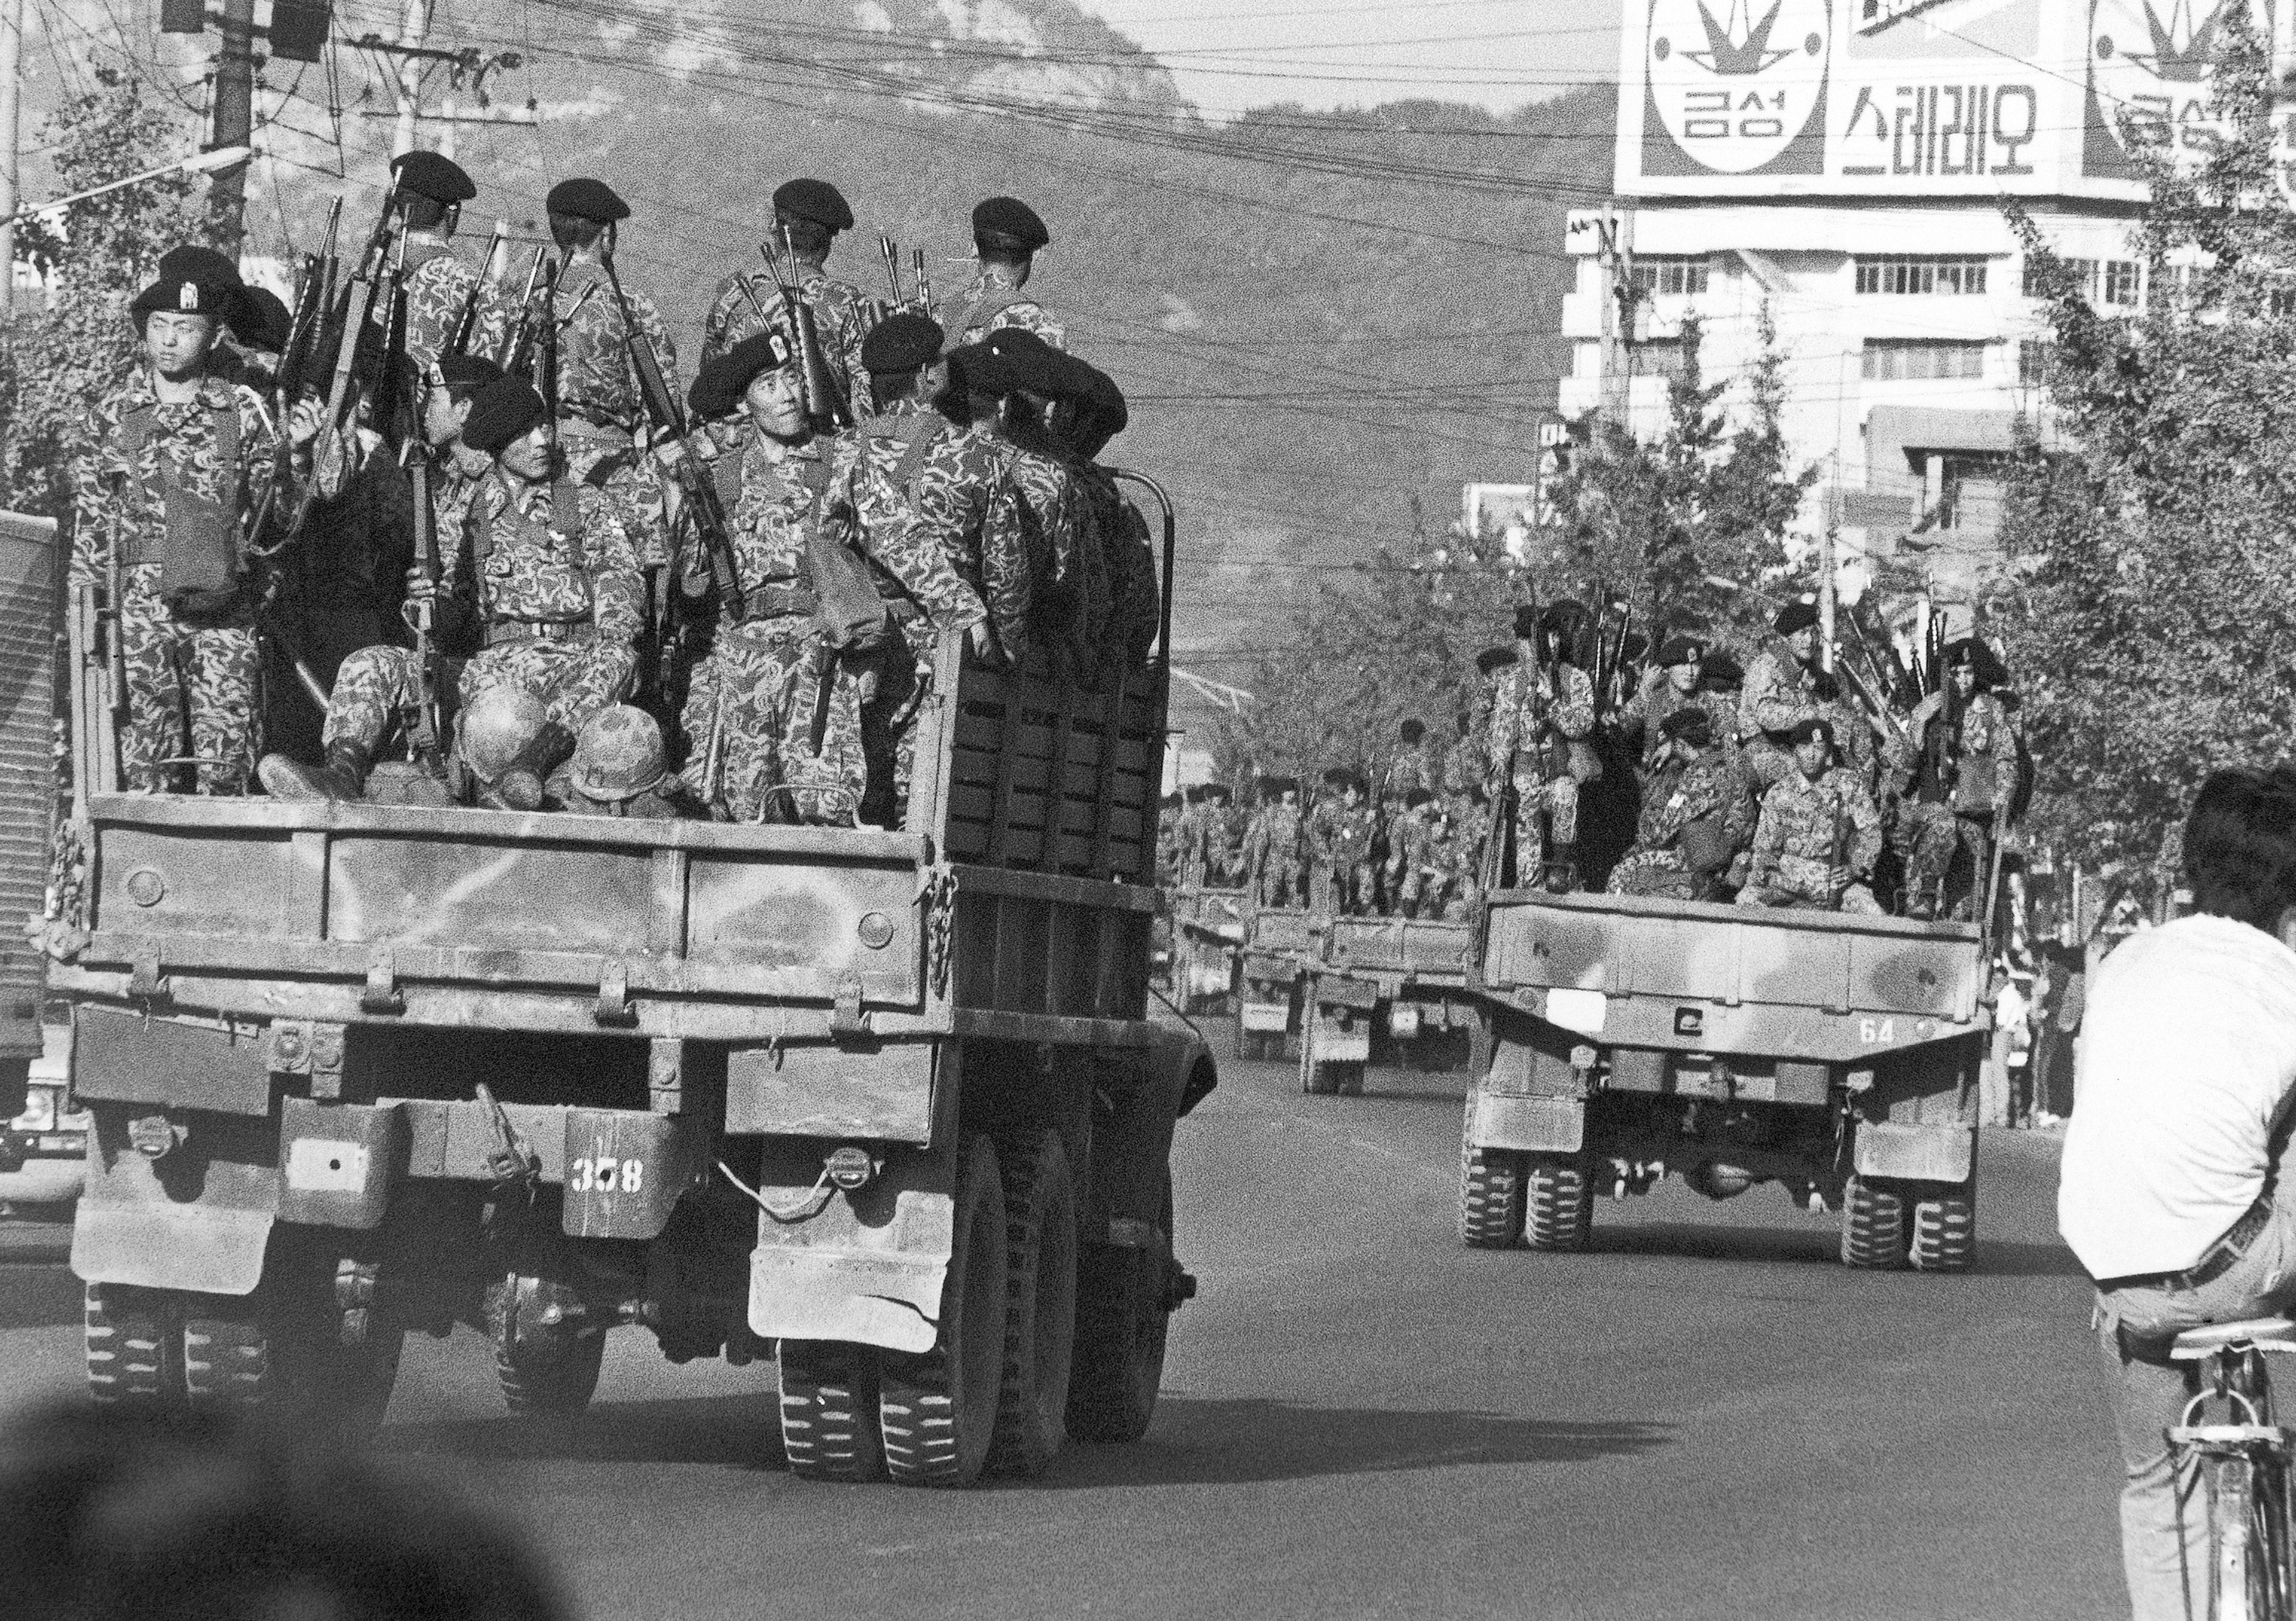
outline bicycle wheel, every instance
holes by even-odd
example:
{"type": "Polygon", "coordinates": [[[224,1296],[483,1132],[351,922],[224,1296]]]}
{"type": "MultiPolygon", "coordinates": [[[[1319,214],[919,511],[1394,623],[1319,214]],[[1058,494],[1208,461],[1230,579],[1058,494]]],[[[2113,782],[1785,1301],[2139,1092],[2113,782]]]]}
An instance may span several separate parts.
{"type": "Polygon", "coordinates": [[[2296,1612],[2296,1584],[2292,1584],[2291,1560],[2292,1552],[2288,1464],[2284,1454],[2259,1461],[2251,1478],[2251,1541],[2258,1552],[2250,1583],[2255,1592],[2250,1612],[2262,1621],[2289,1621],[2296,1612]]]}

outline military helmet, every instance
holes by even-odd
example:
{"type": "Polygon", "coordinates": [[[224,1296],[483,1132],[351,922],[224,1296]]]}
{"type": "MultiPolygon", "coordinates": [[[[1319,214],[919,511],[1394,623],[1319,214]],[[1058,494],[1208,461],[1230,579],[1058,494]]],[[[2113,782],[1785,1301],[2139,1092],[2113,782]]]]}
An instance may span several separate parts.
{"type": "Polygon", "coordinates": [[[481,781],[491,784],[508,770],[548,722],[547,709],[540,700],[522,688],[509,685],[488,688],[463,706],[458,725],[456,751],[463,765],[481,781]]]}
{"type": "Polygon", "coordinates": [[[585,724],[577,741],[568,774],[572,787],[586,798],[605,803],[621,803],[658,787],[667,774],[666,752],[660,727],[652,716],[634,707],[623,703],[605,708],[585,724]]]}

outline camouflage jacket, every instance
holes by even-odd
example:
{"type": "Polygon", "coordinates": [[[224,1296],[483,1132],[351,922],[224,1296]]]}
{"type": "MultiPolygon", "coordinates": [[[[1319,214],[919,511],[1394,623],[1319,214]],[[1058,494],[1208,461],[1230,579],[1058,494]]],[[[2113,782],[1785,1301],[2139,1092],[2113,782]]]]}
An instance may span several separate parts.
{"type": "Polygon", "coordinates": [[[1787,771],[1763,798],[1752,852],[1749,884],[1769,886],[1832,905],[1841,900],[1841,880],[1855,880],[1868,873],[1882,846],[1882,831],[1878,808],[1848,773],[1838,767],[1829,767],[1813,782],[1798,769],[1787,771]]]}
{"type": "Polygon", "coordinates": [[[100,579],[109,564],[111,532],[117,522],[127,559],[158,557],[166,529],[165,458],[179,489],[218,503],[243,522],[268,490],[276,468],[277,437],[258,396],[252,389],[209,377],[201,381],[193,399],[178,405],[160,403],[149,370],[140,367],[100,403],[88,427],[87,448],[72,464],[76,511],[69,577],[76,584],[100,579]],[[222,413],[236,412],[239,443],[235,464],[225,467],[218,423],[222,413]],[[132,421],[140,415],[149,419],[139,432],[132,421]]]}
{"type": "Polygon", "coordinates": [[[604,492],[563,479],[529,484],[496,470],[477,483],[466,506],[459,555],[447,569],[454,595],[474,607],[480,622],[588,622],[603,642],[634,643],[642,626],[644,593],[631,543],[604,492]]]}
{"type": "Polygon", "coordinates": [[[475,291],[477,295],[469,346],[472,353],[491,353],[502,325],[501,314],[481,282],[480,273],[460,259],[446,242],[409,237],[406,249],[406,340],[408,354],[417,365],[427,369],[446,350],[475,291]]]}
{"type": "MultiPolygon", "coordinates": [[[[1686,695],[1677,689],[1662,667],[1646,671],[1636,693],[1619,710],[1614,723],[1620,739],[1638,751],[1646,765],[1654,761],[1666,744],[1662,725],[1676,710],[1702,702],[1705,695],[1696,689],[1686,695]]],[[[1718,732],[1727,732],[1734,723],[1725,708],[1709,705],[1718,732]]]]}
{"type": "Polygon", "coordinates": [[[1335,868],[1346,868],[1366,863],[1373,857],[1378,830],[1375,809],[1368,802],[1350,806],[1336,797],[1319,798],[1308,816],[1307,835],[1309,850],[1316,860],[1335,868]]]}
{"type": "Polygon", "coordinates": [[[976,424],[938,438],[911,490],[915,520],[984,601],[995,636],[1007,660],[1025,661],[1033,648],[1028,630],[1035,596],[1025,536],[1014,505],[1003,493],[1011,475],[1012,448],[1000,438],[976,424]]]}
{"type": "MultiPolygon", "coordinates": [[[[872,327],[873,307],[860,291],[817,268],[808,269],[798,283],[799,293],[812,313],[825,361],[857,413],[865,403],[867,374],[861,360],[861,347],[872,327]]],[[[775,331],[783,330],[785,305],[780,290],[770,275],[735,272],[720,283],[706,318],[701,359],[703,364],[772,324],[775,331]]]]}
{"type": "MultiPolygon", "coordinates": [[[[605,269],[595,260],[578,258],[568,265],[559,283],[554,308],[560,322],[557,408],[560,418],[576,418],[636,434],[644,422],[644,407],[626,342],[626,330],[605,269]]],[[[675,348],[652,299],[642,292],[628,292],[629,309],[638,330],[650,342],[664,380],[673,395],[680,392],[675,348]]]]}
{"type": "Polygon", "coordinates": [[[1734,848],[1743,848],[1754,830],[1758,806],[1746,791],[1745,777],[1728,750],[1718,744],[1701,751],[1688,763],[1670,761],[1660,768],[1645,787],[1638,823],[1636,845],[1645,849],[1674,848],[1691,823],[1719,814],[1724,831],[1734,848]]]}
{"type": "Polygon", "coordinates": [[[1782,640],[1772,638],[1749,663],[1740,701],[1739,731],[1742,738],[1787,733],[1800,722],[1820,713],[1812,692],[1815,679],[1782,640]]]}
{"type": "Polygon", "coordinates": [[[1031,641],[1040,645],[1065,642],[1081,661],[1093,645],[1094,628],[1105,623],[1108,605],[1105,575],[1096,557],[1079,482],[1061,463],[1046,454],[1011,446],[1008,477],[999,485],[988,523],[1016,528],[1028,562],[1032,603],[1031,641]]]}
{"type": "Polygon", "coordinates": [[[1901,790],[1925,799],[1948,801],[1958,814],[1986,817],[2014,802],[2021,773],[2017,738],[2005,708],[1994,693],[1979,691],[1955,715],[1946,692],[1931,693],[1916,708],[1893,764],[1893,782],[1903,784],[1901,790]],[[1934,743],[1937,758],[1933,765],[1927,758],[1934,743]]]}
{"type": "Polygon", "coordinates": [[[825,516],[848,525],[863,552],[877,568],[882,595],[904,595],[923,610],[938,629],[963,631],[988,617],[979,594],[956,570],[933,534],[917,520],[910,493],[915,479],[908,474],[913,441],[939,435],[947,423],[930,413],[914,413],[900,416],[873,418],[833,441],[825,516]]]}
{"type": "Polygon", "coordinates": [[[1298,861],[1304,853],[1304,826],[1299,806],[1265,805],[1248,822],[1244,835],[1242,854],[1246,880],[1257,879],[1271,863],[1282,864],[1298,861]]]}
{"type": "Polygon", "coordinates": [[[1021,289],[986,269],[979,272],[964,290],[944,301],[938,316],[950,348],[979,340],[991,332],[1010,327],[1032,332],[1056,348],[1065,348],[1064,327],[1048,309],[1021,289]]]}
{"type": "Polygon", "coordinates": [[[1389,823],[1387,840],[1388,853],[1384,866],[1389,874],[1399,877],[1416,872],[1429,872],[1447,870],[1447,854],[1439,847],[1447,840],[1439,839],[1432,823],[1421,811],[1406,811],[1389,823]]]}
{"type": "Polygon", "coordinates": [[[1581,741],[1590,733],[1595,720],[1591,677],[1574,665],[1558,662],[1546,670],[1520,659],[1493,673],[1488,722],[1488,757],[1495,772],[1511,771],[1516,753],[1538,749],[1551,734],[1570,741],[1581,741]]]}
{"type": "Polygon", "coordinates": [[[1104,555],[1111,605],[1105,641],[1128,667],[1144,660],[1159,633],[1161,604],[1158,559],[1144,516],[1121,492],[1114,478],[1098,464],[1083,464],[1077,470],[1104,555]]]}
{"type": "MultiPolygon", "coordinates": [[[[826,493],[832,471],[833,442],[817,438],[787,448],[777,457],[746,417],[737,416],[710,424],[688,440],[689,446],[716,479],[726,509],[740,585],[746,596],[767,587],[798,588],[809,585],[806,535],[826,493]]],[[[696,539],[682,547],[681,562],[690,585],[702,585],[709,579],[709,560],[696,539]]],[[[744,603],[753,615],[756,604],[744,603]]]]}

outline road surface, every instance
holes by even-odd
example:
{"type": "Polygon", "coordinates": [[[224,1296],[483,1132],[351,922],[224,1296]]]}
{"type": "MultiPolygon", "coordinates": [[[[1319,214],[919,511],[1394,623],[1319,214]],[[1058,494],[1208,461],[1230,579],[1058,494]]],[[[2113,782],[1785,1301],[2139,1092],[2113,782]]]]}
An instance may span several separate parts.
{"type": "MultiPolygon", "coordinates": [[[[1046,1480],[956,1494],[805,1486],[780,1468],[772,1367],[668,1366],[642,1331],[615,1331],[598,1407],[570,1429],[527,1433],[502,1417],[480,1340],[412,1341],[382,1445],[403,1468],[496,1505],[552,1555],[577,1614],[606,1617],[2099,1617],[2120,1603],[2114,1546],[2113,1453],[2080,1276],[2054,1235],[2054,1139],[1996,1133],[1981,1155],[1981,1272],[1967,1278],[1849,1273],[1835,1264],[1835,1218],[1800,1212],[1770,1187],[1718,1206],[1670,1182],[1648,1198],[1598,1206],[1593,1254],[1470,1253],[1453,1236],[1462,1077],[1374,1071],[1364,1099],[1303,1098],[1291,1065],[1226,1063],[1222,1088],[1182,1126],[1176,1157],[1180,1251],[1202,1289],[1175,1322],[1162,1406],[1144,1445],[1070,1449],[1046,1480]]],[[[0,1405],[78,1393],[78,1297],[54,1231],[0,1227],[0,1405]]]]}

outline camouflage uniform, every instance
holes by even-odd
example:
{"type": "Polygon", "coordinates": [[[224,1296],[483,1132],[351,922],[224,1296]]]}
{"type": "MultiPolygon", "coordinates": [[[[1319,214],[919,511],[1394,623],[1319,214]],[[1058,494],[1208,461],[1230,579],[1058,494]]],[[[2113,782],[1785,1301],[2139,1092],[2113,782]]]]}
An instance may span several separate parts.
{"type": "Polygon", "coordinates": [[[963,291],[944,301],[938,317],[950,348],[978,341],[995,331],[1013,327],[1032,332],[1056,348],[1065,348],[1064,327],[1040,302],[993,270],[983,268],[963,291]]]}
{"type": "MultiPolygon", "coordinates": [[[[1695,686],[1688,694],[1679,692],[1662,667],[1646,670],[1636,692],[1618,711],[1615,723],[1620,738],[1636,751],[1646,771],[1657,768],[1667,745],[1662,730],[1664,721],[1677,709],[1701,702],[1703,695],[1695,686]]],[[[1718,713],[1716,718],[1726,728],[1727,724],[1718,713]]]]}
{"type": "Polygon", "coordinates": [[[1447,831],[1439,836],[1424,806],[1406,811],[1390,823],[1384,876],[1390,910],[1398,915],[1440,918],[1451,875],[1447,852],[1441,847],[1449,839],[1447,831]]]}
{"type": "Polygon", "coordinates": [[[1046,454],[1016,446],[989,522],[1018,528],[1029,561],[1032,601],[1030,643],[1037,652],[1036,671],[1059,680],[1078,680],[1097,664],[1098,634],[1106,624],[1110,607],[1104,562],[1093,531],[1080,482],[1060,461],[1046,454]]]}
{"type": "Polygon", "coordinates": [[[1027,537],[1019,506],[1007,494],[1014,455],[1013,446],[977,423],[938,438],[913,486],[912,502],[917,523],[985,603],[992,632],[1004,658],[1016,667],[1031,660],[1036,647],[1029,630],[1036,597],[1027,537]]]}
{"type": "Polygon", "coordinates": [[[1933,693],[1916,708],[1894,765],[1893,778],[1905,785],[1890,839],[1905,862],[1907,900],[1942,909],[1948,879],[1959,850],[1970,851],[1972,890],[1985,884],[1989,865],[1993,819],[2015,798],[2020,768],[2015,734],[1999,698],[1980,690],[1957,707],[1948,692],[1933,693]]]}
{"type": "Polygon", "coordinates": [[[1114,478],[1098,464],[1086,463],[1075,468],[1099,539],[1110,597],[1110,616],[1104,636],[1107,663],[1126,669],[1136,669],[1144,663],[1159,633],[1161,604],[1158,560],[1145,517],[1121,493],[1114,478]]]}
{"type": "Polygon", "coordinates": [[[1814,782],[1796,767],[1776,781],[1763,799],[1751,860],[1749,880],[1738,896],[1738,905],[1878,913],[1882,910],[1864,881],[1882,846],[1880,812],[1846,771],[1829,765],[1814,782]]]}
{"type": "Polygon", "coordinates": [[[470,353],[492,353],[506,327],[501,309],[482,286],[481,273],[463,262],[446,242],[410,234],[406,241],[405,263],[407,305],[406,352],[419,368],[427,370],[447,350],[475,289],[478,292],[469,344],[470,353]]]}
{"type": "Polygon", "coordinates": [[[1549,841],[1556,847],[1576,846],[1580,768],[1574,768],[1575,744],[1582,748],[1594,725],[1593,687],[1589,676],[1575,666],[1559,661],[1546,670],[1524,659],[1496,670],[1489,687],[1488,755],[1493,772],[1512,783],[1517,800],[1515,823],[1517,882],[1527,883],[1549,841]]]}
{"type": "Polygon", "coordinates": [[[1611,872],[1608,892],[1693,900],[1712,898],[1714,886],[1729,864],[1701,863],[1706,870],[1693,872],[1683,838],[1693,824],[1715,816],[1726,849],[1734,855],[1744,849],[1754,829],[1756,805],[1747,794],[1739,765],[1719,745],[1702,750],[1688,763],[1671,762],[1662,765],[1645,790],[1635,846],[1611,872]]]}
{"type": "Polygon", "coordinates": [[[1298,906],[1306,904],[1307,889],[1301,815],[1299,806],[1272,802],[1263,804],[1247,826],[1242,854],[1246,886],[1251,892],[1255,905],[1264,906],[1298,906]]]}
{"type": "Polygon", "coordinates": [[[1374,902],[1376,877],[1373,861],[1377,826],[1375,808],[1367,802],[1349,806],[1338,794],[1319,797],[1308,819],[1307,836],[1315,882],[1326,888],[1324,895],[1332,912],[1351,914],[1370,911],[1374,902]]]}
{"type": "Polygon", "coordinates": [[[1802,665],[1782,639],[1772,638],[1749,664],[1740,700],[1739,733],[1745,760],[1761,791],[1796,769],[1789,751],[1775,740],[1800,723],[1820,714],[1813,692],[1815,678],[1811,667],[1802,665]]]}
{"type": "Polygon", "coordinates": [[[867,818],[897,826],[905,808],[914,766],[915,716],[928,689],[942,632],[965,633],[988,617],[979,595],[956,571],[935,536],[915,520],[910,492],[929,448],[948,429],[945,420],[927,411],[871,419],[835,441],[824,518],[842,527],[873,564],[878,588],[898,627],[898,638],[873,660],[875,687],[861,713],[870,801],[867,818]]]}
{"type": "MultiPolygon", "coordinates": [[[[873,325],[871,303],[857,288],[832,277],[820,267],[805,267],[797,291],[811,312],[826,364],[857,416],[869,408],[868,374],[861,358],[861,347],[873,325]]],[[[769,275],[734,273],[721,282],[706,317],[701,362],[704,364],[746,339],[766,330],[786,331],[785,306],[780,289],[769,275]]]]}
{"type": "Polygon", "coordinates": [[[257,394],[243,387],[204,378],[190,403],[161,404],[148,371],[140,368],[98,405],[91,427],[91,450],[74,463],[76,508],[70,577],[75,585],[106,579],[114,525],[125,551],[119,628],[126,663],[127,716],[119,738],[122,785],[137,791],[169,792],[176,772],[162,761],[195,756],[201,793],[243,793],[261,750],[256,702],[259,663],[254,591],[247,589],[221,614],[193,620],[179,617],[161,596],[167,503],[161,462],[179,490],[218,503],[234,525],[259,503],[275,471],[276,438],[257,394]],[[235,413],[238,451],[233,465],[225,465],[223,413],[235,413]]]}
{"type": "Polygon", "coordinates": [[[636,667],[636,642],[643,618],[643,589],[629,539],[604,493],[563,480],[529,485],[497,471],[480,483],[469,503],[457,561],[446,582],[479,629],[483,646],[465,665],[458,684],[463,703],[498,685],[518,684],[545,702],[551,719],[574,733],[593,715],[626,696],[636,667]]]}
{"type": "MultiPolygon", "coordinates": [[[[570,263],[559,282],[554,307],[561,327],[558,373],[558,433],[569,478],[610,495],[642,570],[665,568],[669,559],[664,477],[657,465],[638,454],[636,437],[646,423],[644,405],[627,344],[626,331],[606,271],[596,260],[578,258],[570,263]]],[[[671,393],[678,393],[676,353],[652,301],[643,292],[630,291],[627,304],[639,332],[647,339],[671,393]]]]}

